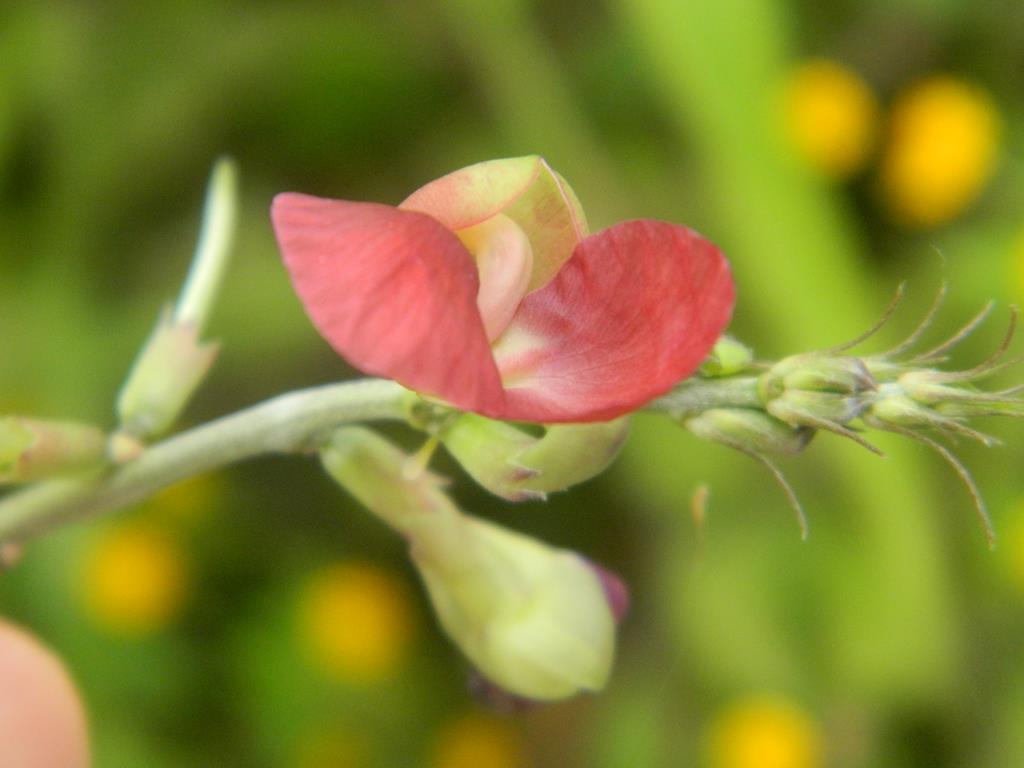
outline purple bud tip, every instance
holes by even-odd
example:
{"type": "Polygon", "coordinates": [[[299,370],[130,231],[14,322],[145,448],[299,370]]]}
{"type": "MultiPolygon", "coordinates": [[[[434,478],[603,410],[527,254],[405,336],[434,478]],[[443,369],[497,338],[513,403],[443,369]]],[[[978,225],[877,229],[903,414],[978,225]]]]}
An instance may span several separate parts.
{"type": "Polygon", "coordinates": [[[505,715],[521,714],[541,706],[542,702],[517,695],[492,682],[477,670],[473,669],[470,673],[467,682],[467,687],[470,693],[479,704],[497,713],[505,715]]]}
{"type": "Polygon", "coordinates": [[[629,590],[622,578],[612,571],[594,562],[588,562],[599,577],[607,599],[617,623],[621,623],[629,612],[631,600],[629,590]]]}
{"type": "Polygon", "coordinates": [[[510,474],[510,478],[511,482],[516,483],[524,482],[539,476],[541,473],[539,470],[527,467],[517,465],[513,465],[514,467],[510,474]]]}

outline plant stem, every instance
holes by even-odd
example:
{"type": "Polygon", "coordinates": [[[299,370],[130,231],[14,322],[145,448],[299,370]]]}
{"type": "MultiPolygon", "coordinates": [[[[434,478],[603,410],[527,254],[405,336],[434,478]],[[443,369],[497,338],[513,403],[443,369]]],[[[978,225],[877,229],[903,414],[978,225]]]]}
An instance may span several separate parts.
{"type": "Polygon", "coordinates": [[[404,420],[406,400],[412,395],[397,383],[377,378],[323,386],[285,394],[154,444],[129,463],[97,473],[45,481],[0,499],[0,543],[23,542],[72,521],[126,507],[174,483],[242,460],[273,453],[300,453],[317,448],[339,425],[370,420],[404,420]]]}
{"type": "Polygon", "coordinates": [[[735,376],[716,378],[707,378],[700,376],[694,376],[677,385],[675,389],[648,404],[644,410],[667,412],[675,419],[696,415],[708,409],[726,407],[752,408],[764,411],[764,406],[758,395],[757,386],[758,376],[735,376]]]}

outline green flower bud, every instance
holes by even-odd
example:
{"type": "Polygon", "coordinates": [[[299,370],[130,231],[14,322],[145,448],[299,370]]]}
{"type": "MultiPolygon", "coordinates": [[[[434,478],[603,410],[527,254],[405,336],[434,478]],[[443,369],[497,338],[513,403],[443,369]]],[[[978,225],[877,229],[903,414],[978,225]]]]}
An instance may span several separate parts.
{"type": "Polygon", "coordinates": [[[511,501],[521,501],[543,498],[545,494],[523,487],[526,481],[540,474],[537,469],[530,468],[517,461],[518,456],[537,442],[537,438],[507,423],[486,418],[475,414],[466,413],[458,416],[440,435],[442,443],[471,477],[490,492],[511,501]]]}
{"type": "Polygon", "coordinates": [[[739,373],[747,369],[754,359],[752,350],[745,345],[729,336],[723,336],[715,344],[711,352],[700,368],[700,374],[709,377],[718,377],[727,376],[739,373]]]}
{"type": "Polygon", "coordinates": [[[788,357],[773,365],[759,380],[759,393],[765,402],[790,390],[798,390],[844,394],[855,394],[877,388],[874,379],[862,360],[856,357],[831,355],[823,353],[809,353],[788,357]]]}
{"type": "MultiPolygon", "coordinates": [[[[886,383],[879,390],[880,395],[862,417],[869,426],[886,429],[894,427],[899,429],[920,428],[943,431],[951,435],[963,435],[979,441],[986,445],[995,444],[994,439],[970,426],[966,421],[973,416],[1006,413],[1012,406],[997,399],[978,402],[940,402],[933,406],[925,405],[905,395],[898,383],[886,383]]],[[[985,398],[985,393],[975,393],[985,398]]]]}
{"type": "Polygon", "coordinates": [[[930,370],[915,370],[902,375],[897,379],[898,383],[906,394],[915,401],[927,405],[936,405],[947,403],[991,402],[991,395],[963,387],[953,386],[943,383],[944,376],[942,372],[930,370]]]}
{"type": "Polygon", "coordinates": [[[560,491],[598,475],[605,470],[617,455],[628,433],[629,417],[623,417],[610,422],[548,426],[542,437],[535,437],[511,425],[474,414],[462,414],[440,433],[441,440],[449,451],[474,479],[491,492],[513,502],[545,497],[547,493],[560,491]]]}
{"type": "Polygon", "coordinates": [[[123,430],[137,437],[150,437],[162,433],[172,425],[212,365],[218,351],[218,345],[199,342],[199,329],[191,322],[182,323],[175,320],[169,311],[165,311],[136,361],[128,378],[118,397],[117,409],[123,430]]]}
{"type": "Polygon", "coordinates": [[[546,427],[544,436],[518,455],[517,461],[538,474],[526,480],[523,485],[529,489],[546,493],[559,491],[590,479],[603,472],[617,456],[628,435],[631,417],[625,416],[608,422],[597,422],[578,424],[560,424],[546,427]]]}
{"type": "Polygon", "coordinates": [[[742,408],[712,408],[684,421],[684,426],[698,437],[752,453],[796,454],[802,451],[814,434],[813,430],[803,427],[793,427],[760,411],[742,408]]]}
{"type": "Polygon", "coordinates": [[[769,414],[792,426],[818,426],[823,423],[845,424],[860,415],[869,403],[861,397],[822,392],[794,390],[786,390],[782,395],[768,402],[766,408],[769,414]]]}
{"type": "Polygon", "coordinates": [[[598,571],[583,558],[461,513],[442,491],[440,480],[426,471],[410,476],[407,456],[367,429],[351,427],[338,430],[321,454],[326,469],[342,486],[408,539],[411,553],[445,632],[487,679],[516,695],[538,700],[553,700],[600,689],[607,680],[614,655],[615,616],[598,571]]]}
{"type": "Polygon", "coordinates": [[[872,417],[883,423],[902,427],[939,426],[947,420],[940,417],[931,409],[902,394],[886,394],[871,404],[869,412],[872,417]]]}
{"type": "Polygon", "coordinates": [[[838,393],[853,394],[875,389],[876,385],[866,366],[858,357],[827,357],[813,359],[806,365],[800,366],[784,376],[783,382],[786,389],[795,389],[838,393]]]}
{"type": "Polygon", "coordinates": [[[98,467],[104,463],[106,455],[106,435],[99,429],[90,425],[66,422],[47,421],[18,417],[0,418],[0,482],[27,482],[62,473],[98,467]]]}
{"type": "Polygon", "coordinates": [[[460,538],[459,557],[448,557],[449,549],[438,552],[412,541],[412,554],[443,628],[485,677],[510,692],[536,700],[555,700],[603,688],[610,673],[615,648],[615,617],[599,575],[589,563],[573,552],[553,548],[533,539],[478,519],[462,516],[452,522],[456,528],[449,534],[460,538]]]}

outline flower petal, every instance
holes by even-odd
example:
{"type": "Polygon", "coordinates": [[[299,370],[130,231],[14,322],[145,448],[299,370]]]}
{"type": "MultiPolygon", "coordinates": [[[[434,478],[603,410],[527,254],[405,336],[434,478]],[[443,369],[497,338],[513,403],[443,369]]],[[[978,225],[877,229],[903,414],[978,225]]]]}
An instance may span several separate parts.
{"type": "Polygon", "coordinates": [[[530,291],[538,290],[549,283],[571,257],[575,248],[588,235],[588,226],[581,206],[575,194],[567,182],[541,159],[541,168],[536,180],[526,192],[514,201],[503,212],[518,223],[529,237],[534,250],[534,268],[529,287],[530,291]]]}
{"type": "Polygon", "coordinates": [[[499,406],[504,395],[476,303],[479,284],[474,260],[457,237],[428,215],[377,204],[330,200],[287,192],[274,199],[272,218],[277,238],[296,291],[316,328],[338,353],[363,372],[395,379],[411,389],[440,397],[466,410],[490,410],[499,406]]]}
{"type": "Polygon", "coordinates": [[[686,227],[658,221],[625,221],[584,240],[554,280],[543,289],[526,297],[511,324],[493,348],[507,393],[502,410],[485,412],[495,418],[540,422],[577,422],[607,420],[630,411],[664,393],[698,367],[729,322],[734,301],[734,287],[727,262],[717,248],[686,227]]]}
{"type": "Polygon", "coordinates": [[[400,209],[421,211],[435,218],[449,229],[455,231],[475,225],[502,211],[534,182],[540,171],[541,160],[537,155],[524,157],[485,161],[454,171],[428,183],[411,194],[399,205],[400,209]]]}
{"type": "Polygon", "coordinates": [[[506,215],[523,229],[533,248],[534,266],[528,290],[533,291],[547,284],[571,256],[574,248],[587,233],[586,219],[577,198],[567,183],[539,156],[523,157],[482,162],[446,175],[420,188],[400,204],[399,208],[427,213],[455,232],[473,226],[499,213],[506,215]]]}
{"type": "Polygon", "coordinates": [[[492,341],[500,336],[511,320],[527,291],[533,264],[532,248],[529,241],[522,229],[503,214],[496,214],[478,225],[458,231],[457,236],[474,257],[477,267],[479,283],[477,306],[483,321],[488,340],[492,341]]]}

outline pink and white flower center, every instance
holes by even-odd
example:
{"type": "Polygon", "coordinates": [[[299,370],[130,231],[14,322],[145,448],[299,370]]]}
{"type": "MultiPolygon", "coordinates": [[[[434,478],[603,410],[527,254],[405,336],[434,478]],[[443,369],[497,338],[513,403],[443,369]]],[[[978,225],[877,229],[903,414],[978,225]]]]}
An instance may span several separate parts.
{"type": "Polygon", "coordinates": [[[460,230],[456,234],[476,260],[479,278],[477,304],[488,340],[492,342],[499,337],[509,324],[527,291],[533,267],[533,254],[529,239],[521,228],[506,215],[497,214],[476,225],[460,230]]]}

